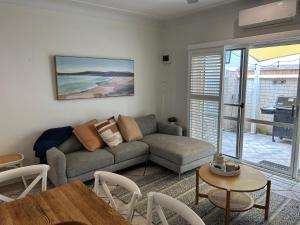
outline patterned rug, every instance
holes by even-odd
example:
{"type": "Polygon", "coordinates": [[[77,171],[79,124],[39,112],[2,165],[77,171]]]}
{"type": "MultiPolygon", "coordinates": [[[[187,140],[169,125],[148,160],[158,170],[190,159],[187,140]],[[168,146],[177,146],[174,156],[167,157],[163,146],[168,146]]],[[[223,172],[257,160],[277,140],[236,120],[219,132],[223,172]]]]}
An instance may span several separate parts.
{"type": "MultiPolygon", "coordinates": [[[[195,171],[191,171],[182,175],[181,179],[178,179],[178,175],[164,168],[155,165],[151,165],[147,170],[146,176],[134,176],[130,175],[130,171],[124,174],[136,182],[142,191],[143,197],[138,203],[137,210],[142,216],[146,217],[147,205],[147,193],[151,191],[160,192],[171,196],[183,202],[195,211],[203,220],[208,225],[224,225],[224,212],[223,210],[213,206],[207,199],[201,199],[198,205],[195,205],[195,171]],[[147,174],[149,170],[151,173],[147,174]]],[[[300,224],[300,202],[277,194],[272,192],[271,195],[269,221],[264,221],[264,210],[254,208],[248,211],[241,213],[231,213],[231,225],[260,225],[264,224],[273,225],[292,225],[300,224]]],[[[165,210],[168,221],[173,225],[183,225],[187,223],[173,213],[173,212],[165,210]]],[[[130,197],[125,190],[119,187],[112,192],[125,203],[129,203],[130,197]]],[[[265,191],[263,190],[251,194],[256,203],[264,204],[265,194],[264,196],[265,191]]],[[[200,190],[206,192],[211,188],[202,181],[200,184],[200,190]]],[[[158,224],[160,223],[157,215],[154,215],[154,224],[158,224]]]]}

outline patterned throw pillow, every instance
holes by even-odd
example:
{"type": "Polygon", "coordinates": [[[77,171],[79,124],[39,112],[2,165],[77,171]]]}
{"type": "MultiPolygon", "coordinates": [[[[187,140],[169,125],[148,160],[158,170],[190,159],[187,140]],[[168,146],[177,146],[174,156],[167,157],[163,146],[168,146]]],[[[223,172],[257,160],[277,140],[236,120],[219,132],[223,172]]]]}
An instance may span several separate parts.
{"type": "Polygon", "coordinates": [[[105,143],[111,148],[112,148],[118,145],[123,142],[123,139],[121,135],[117,124],[114,118],[115,117],[112,117],[108,119],[98,123],[94,125],[97,131],[105,143]]]}

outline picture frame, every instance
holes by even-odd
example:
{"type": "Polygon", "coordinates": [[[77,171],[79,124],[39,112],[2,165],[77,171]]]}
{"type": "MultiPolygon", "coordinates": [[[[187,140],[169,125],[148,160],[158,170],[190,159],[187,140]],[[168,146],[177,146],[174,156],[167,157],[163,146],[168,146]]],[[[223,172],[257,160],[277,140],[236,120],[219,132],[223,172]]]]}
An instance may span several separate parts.
{"type": "Polygon", "coordinates": [[[114,97],[123,96],[134,96],[134,60],[128,59],[97,58],[93,57],[64,56],[58,55],[54,55],[55,67],[55,72],[57,88],[57,99],[60,100],[82,99],[95,98],[114,97]]]}

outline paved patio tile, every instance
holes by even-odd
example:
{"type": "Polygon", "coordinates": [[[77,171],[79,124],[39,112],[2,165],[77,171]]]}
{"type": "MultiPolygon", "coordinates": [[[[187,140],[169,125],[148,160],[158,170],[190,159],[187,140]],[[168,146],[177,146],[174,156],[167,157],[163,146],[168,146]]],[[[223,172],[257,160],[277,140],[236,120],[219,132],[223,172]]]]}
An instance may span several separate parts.
{"type": "MultiPolygon", "coordinates": [[[[272,142],[272,137],[269,135],[258,134],[244,133],[244,141],[243,158],[248,161],[256,163],[263,164],[263,161],[267,161],[270,162],[287,167],[289,167],[290,163],[291,153],[291,149],[292,147],[290,142],[285,140],[276,140],[276,142],[272,142]]],[[[236,133],[227,131],[223,131],[223,137],[222,150],[224,154],[233,155],[235,154],[235,141],[236,133]]]]}
{"type": "Polygon", "coordinates": [[[293,192],[298,193],[300,194],[300,185],[298,182],[295,186],[294,185],[292,189],[291,189],[293,192]]]}

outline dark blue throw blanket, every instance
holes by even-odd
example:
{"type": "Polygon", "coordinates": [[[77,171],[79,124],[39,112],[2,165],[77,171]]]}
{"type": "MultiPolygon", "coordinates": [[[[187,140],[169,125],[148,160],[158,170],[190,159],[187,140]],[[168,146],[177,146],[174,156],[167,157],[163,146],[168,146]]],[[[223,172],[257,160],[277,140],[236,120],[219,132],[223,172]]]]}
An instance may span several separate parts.
{"type": "Polygon", "coordinates": [[[58,146],[68,139],[72,134],[73,129],[70,125],[66,127],[54,128],[46,130],[42,134],[37,140],[35,143],[33,148],[35,152],[35,156],[40,158],[40,163],[47,163],[46,156],[46,151],[51,148],[53,147],[57,147],[58,146]]]}

